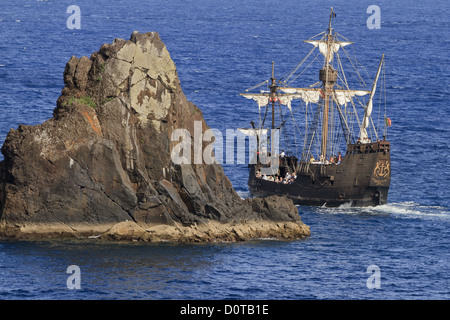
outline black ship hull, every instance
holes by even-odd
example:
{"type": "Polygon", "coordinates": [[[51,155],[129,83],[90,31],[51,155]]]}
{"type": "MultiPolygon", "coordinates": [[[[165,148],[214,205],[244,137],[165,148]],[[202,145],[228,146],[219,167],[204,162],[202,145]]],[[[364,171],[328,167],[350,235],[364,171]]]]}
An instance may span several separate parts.
{"type": "MultiPolygon", "coordinates": [[[[256,172],[262,166],[258,165],[250,165],[250,173],[248,183],[251,195],[255,197],[262,197],[274,194],[291,198],[295,204],[300,205],[328,206],[334,207],[346,204],[353,206],[374,206],[386,204],[388,200],[388,193],[390,182],[390,145],[386,140],[373,143],[348,145],[347,153],[339,164],[331,163],[319,163],[301,162],[295,163],[296,171],[296,179],[287,184],[263,179],[256,176],[256,172]]],[[[286,171],[283,166],[288,161],[297,161],[292,157],[280,159],[280,172],[286,171]]]]}

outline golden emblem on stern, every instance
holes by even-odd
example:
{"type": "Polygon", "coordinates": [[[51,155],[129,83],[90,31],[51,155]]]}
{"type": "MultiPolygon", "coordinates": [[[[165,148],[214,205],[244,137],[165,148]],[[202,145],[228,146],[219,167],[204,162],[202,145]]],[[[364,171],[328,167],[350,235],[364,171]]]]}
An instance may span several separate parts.
{"type": "Polygon", "coordinates": [[[371,180],[377,185],[382,185],[390,182],[390,161],[388,160],[379,160],[377,163],[375,168],[373,172],[372,178],[371,180]]]}

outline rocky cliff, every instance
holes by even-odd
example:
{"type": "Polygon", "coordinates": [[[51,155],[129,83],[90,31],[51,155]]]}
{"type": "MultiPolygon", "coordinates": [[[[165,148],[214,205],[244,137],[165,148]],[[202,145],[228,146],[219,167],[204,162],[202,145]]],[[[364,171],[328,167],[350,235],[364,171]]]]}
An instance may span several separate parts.
{"type": "Polygon", "coordinates": [[[133,33],[129,40],[117,39],[111,44],[105,44],[90,57],[70,58],[64,72],[64,88],[51,118],[42,124],[33,126],[19,125],[17,130],[11,129],[1,149],[5,159],[0,163],[0,234],[4,237],[32,238],[39,237],[91,236],[118,239],[189,241],[245,240],[257,237],[271,237],[287,239],[301,238],[309,235],[309,228],[301,222],[296,208],[290,200],[277,197],[243,200],[237,195],[219,164],[174,164],[170,155],[177,142],[171,141],[172,132],[180,127],[194,133],[194,123],[200,120],[202,132],[208,129],[201,112],[195,105],[187,100],[181,89],[176,67],[158,33],[133,33]]]}

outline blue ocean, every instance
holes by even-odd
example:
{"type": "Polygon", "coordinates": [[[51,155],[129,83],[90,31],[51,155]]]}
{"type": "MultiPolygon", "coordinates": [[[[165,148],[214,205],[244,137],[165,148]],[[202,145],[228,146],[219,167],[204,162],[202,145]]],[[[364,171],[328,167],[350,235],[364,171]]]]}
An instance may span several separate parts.
{"type": "MultiPolygon", "coordinates": [[[[297,207],[302,221],[311,227],[311,236],[303,241],[281,241],[263,239],[239,243],[192,244],[123,242],[106,242],[96,239],[33,241],[0,241],[0,300],[30,299],[153,299],[322,300],[351,300],[450,299],[450,197],[449,106],[446,101],[450,95],[450,40],[448,34],[450,22],[450,3],[446,0],[423,2],[408,0],[347,1],[181,0],[95,0],[1,0],[0,8],[0,141],[3,142],[9,130],[21,124],[39,124],[50,118],[63,86],[63,70],[71,56],[88,56],[115,38],[128,39],[133,31],[159,33],[177,66],[182,88],[189,100],[200,107],[209,126],[224,131],[228,128],[248,127],[250,119],[258,119],[257,107],[238,95],[244,90],[269,78],[273,60],[276,74],[284,74],[293,68],[311,49],[302,41],[327,29],[331,5],[336,13],[333,28],[355,43],[354,49],[362,65],[374,74],[382,53],[386,56],[387,115],[392,121],[387,137],[391,144],[392,176],[388,205],[367,208],[350,208],[297,207]],[[367,9],[372,5],[378,6],[381,20],[379,28],[368,28],[368,20],[373,13],[367,9]],[[70,288],[68,266],[79,266],[78,288],[70,288]],[[72,4],[79,8],[79,28],[68,28],[72,4]]],[[[224,164],[225,172],[242,198],[248,197],[248,169],[246,164],[224,164]]]]}

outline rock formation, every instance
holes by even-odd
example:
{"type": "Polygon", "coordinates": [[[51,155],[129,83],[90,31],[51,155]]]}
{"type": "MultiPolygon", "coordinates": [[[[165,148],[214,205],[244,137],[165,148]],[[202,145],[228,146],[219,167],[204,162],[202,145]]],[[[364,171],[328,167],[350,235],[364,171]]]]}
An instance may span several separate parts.
{"type": "Polygon", "coordinates": [[[134,32],[129,40],[117,39],[111,44],[105,44],[90,57],[70,58],[64,72],[64,86],[51,119],[35,126],[19,125],[17,130],[11,129],[2,147],[4,159],[0,164],[0,234],[4,237],[32,238],[41,237],[101,237],[113,239],[126,239],[184,241],[198,241],[243,240],[261,237],[288,239],[302,238],[309,235],[309,227],[303,224],[291,200],[277,197],[243,200],[238,196],[219,164],[175,164],[171,159],[171,153],[177,142],[171,141],[172,132],[179,127],[193,132],[195,121],[200,121],[203,132],[208,129],[201,112],[195,105],[187,100],[181,89],[175,65],[158,34],[134,32]]]}

